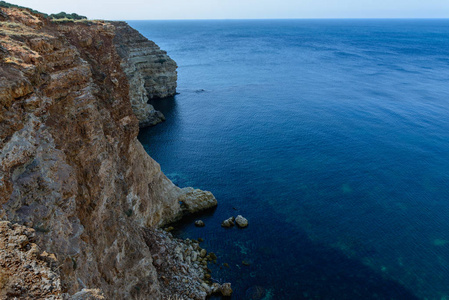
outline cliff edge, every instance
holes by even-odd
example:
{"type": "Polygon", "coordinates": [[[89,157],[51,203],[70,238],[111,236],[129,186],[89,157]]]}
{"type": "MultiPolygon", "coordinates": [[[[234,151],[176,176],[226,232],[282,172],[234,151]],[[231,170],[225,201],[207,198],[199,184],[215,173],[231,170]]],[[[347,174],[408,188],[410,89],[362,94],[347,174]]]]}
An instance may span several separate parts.
{"type": "Polygon", "coordinates": [[[148,99],[169,97],[175,95],[177,84],[177,67],[176,62],[169,57],[166,52],[160,49],[154,42],[150,41],[134,29],[124,22],[111,22],[115,27],[115,33],[114,42],[117,52],[122,59],[122,68],[127,76],[130,86],[130,99],[134,113],[138,119],[140,127],[152,126],[166,119],[162,113],[155,110],[153,106],[147,103],[148,99]]]}
{"type": "MultiPolygon", "coordinates": [[[[55,298],[92,299],[92,297],[111,299],[165,299],[169,296],[178,296],[182,299],[204,299],[207,294],[220,288],[207,280],[207,256],[198,256],[202,251],[197,243],[178,240],[158,228],[181,217],[183,212],[207,208],[217,204],[211,193],[198,190],[178,188],[162,173],[160,167],[144,150],[137,138],[139,127],[137,101],[144,102],[144,95],[161,97],[174,93],[176,87],[175,64],[170,59],[159,63],[165,67],[160,69],[156,63],[141,62],[141,56],[146,62],[158,46],[152,43],[150,49],[145,50],[145,42],[132,43],[133,35],[123,34],[134,31],[124,23],[92,22],[53,22],[27,10],[14,8],[0,8],[0,219],[9,223],[0,223],[0,251],[26,251],[20,264],[34,266],[26,263],[26,254],[35,243],[33,258],[46,270],[45,280],[52,276],[49,293],[55,298]],[[1,241],[3,233],[8,239],[10,230],[20,237],[15,247],[1,241]],[[172,83],[160,90],[151,83],[165,80],[172,83]],[[193,257],[206,263],[192,264],[193,257]],[[155,67],[154,76],[148,76],[155,67]]],[[[0,285],[6,286],[22,277],[21,273],[13,273],[0,257],[0,285]]],[[[29,296],[14,290],[9,296],[24,299],[29,296]]]]}

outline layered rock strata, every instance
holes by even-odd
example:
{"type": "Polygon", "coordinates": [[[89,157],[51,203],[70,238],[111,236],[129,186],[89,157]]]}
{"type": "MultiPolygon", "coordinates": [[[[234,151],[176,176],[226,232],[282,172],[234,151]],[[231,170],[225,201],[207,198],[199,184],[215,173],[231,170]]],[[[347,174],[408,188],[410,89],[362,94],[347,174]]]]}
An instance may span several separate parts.
{"type": "MultiPolygon", "coordinates": [[[[166,279],[160,276],[160,267],[155,263],[152,246],[160,241],[157,227],[180,218],[184,210],[179,201],[188,198],[190,205],[202,208],[201,201],[216,201],[212,194],[196,192],[203,196],[191,201],[192,190],[180,190],[161,171],[160,166],[147,155],[137,138],[139,122],[134,113],[130,101],[130,86],[127,75],[121,68],[126,65],[116,50],[116,26],[106,22],[55,23],[22,9],[0,9],[0,118],[0,219],[19,224],[25,236],[40,248],[35,254],[53,253],[60,281],[52,291],[54,298],[61,293],[80,300],[92,296],[92,291],[109,299],[162,299],[172,294],[173,289],[166,288],[166,279]]],[[[176,290],[190,290],[184,299],[204,299],[206,294],[200,280],[209,285],[205,273],[197,272],[191,281],[178,281],[176,290]]],[[[178,266],[176,258],[167,260],[163,270],[178,266]]],[[[168,236],[165,240],[174,245],[181,243],[168,236]]],[[[0,272],[10,271],[5,265],[0,265],[0,272]]],[[[17,251],[29,251],[21,245],[17,251]]],[[[164,252],[159,251],[159,258],[164,259],[164,252]]]]}
{"type": "Polygon", "coordinates": [[[166,51],[162,50],[153,42],[147,39],[136,30],[132,28],[125,22],[111,22],[116,27],[114,42],[118,53],[122,59],[122,68],[128,79],[130,87],[130,92],[129,96],[132,106],[134,112],[139,121],[140,127],[152,126],[166,119],[162,113],[154,109],[152,105],[148,104],[148,99],[159,98],[165,98],[175,95],[177,84],[177,64],[168,56],[166,51]]]}

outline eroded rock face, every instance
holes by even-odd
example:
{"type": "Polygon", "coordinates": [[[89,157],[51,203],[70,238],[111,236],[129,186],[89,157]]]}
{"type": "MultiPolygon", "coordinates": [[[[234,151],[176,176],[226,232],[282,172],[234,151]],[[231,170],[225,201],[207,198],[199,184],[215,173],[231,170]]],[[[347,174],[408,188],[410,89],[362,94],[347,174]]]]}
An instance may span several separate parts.
{"type": "MultiPolygon", "coordinates": [[[[0,218],[35,230],[34,242],[44,251],[55,254],[58,264],[61,292],[86,298],[98,289],[108,299],[160,299],[169,292],[161,287],[161,279],[155,267],[150,247],[152,234],[147,234],[157,227],[179,218],[183,214],[178,199],[187,193],[177,187],[162,173],[158,164],[148,156],[137,139],[139,121],[134,114],[130,101],[128,77],[122,69],[123,63],[115,48],[116,27],[106,22],[89,22],[56,24],[24,10],[14,9],[0,9],[6,17],[0,23],[0,43],[1,47],[0,68],[0,218]]],[[[163,90],[158,94],[164,96],[163,90]]]]}
{"type": "Polygon", "coordinates": [[[150,41],[134,29],[124,22],[112,22],[116,28],[116,34],[114,40],[118,53],[122,59],[122,67],[129,81],[130,87],[130,93],[129,95],[133,110],[139,121],[141,127],[151,126],[157,124],[165,119],[162,113],[155,110],[153,106],[147,103],[149,99],[156,98],[165,98],[175,95],[177,83],[177,64],[167,55],[166,51],[161,50],[154,42],[150,41]]]}
{"type": "Polygon", "coordinates": [[[35,230],[5,221],[0,221],[0,299],[62,299],[61,283],[57,267],[57,263],[55,255],[42,252],[34,242],[35,234],[35,230]]]}

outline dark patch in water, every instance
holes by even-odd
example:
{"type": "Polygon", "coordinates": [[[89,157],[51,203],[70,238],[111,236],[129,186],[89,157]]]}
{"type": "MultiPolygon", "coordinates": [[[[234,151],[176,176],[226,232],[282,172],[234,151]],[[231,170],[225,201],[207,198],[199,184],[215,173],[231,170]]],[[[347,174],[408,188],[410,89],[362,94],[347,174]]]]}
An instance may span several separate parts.
{"type": "Polygon", "coordinates": [[[179,90],[183,93],[174,98],[150,101],[168,120],[155,127],[141,131],[139,139],[150,154],[179,186],[192,186],[212,191],[220,204],[214,212],[201,216],[206,226],[199,229],[191,223],[193,216],[177,227],[176,235],[186,238],[204,238],[203,247],[218,254],[219,262],[211,267],[216,281],[232,281],[236,299],[245,299],[248,288],[261,285],[275,299],[410,299],[419,298],[440,299],[449,296],[449,253],[443,241],[449,241],[449,120],[449,20],[289,20],[241,21],[181,21],[129,22],[169,53],[179,66],[179,90]],[[223,229],[220,225],[223,220],[238,214],[248,218],[250,226],[243,230],[237,228],[223,229]],[[209,92],[194,93],[202,89],[209,92]]]}

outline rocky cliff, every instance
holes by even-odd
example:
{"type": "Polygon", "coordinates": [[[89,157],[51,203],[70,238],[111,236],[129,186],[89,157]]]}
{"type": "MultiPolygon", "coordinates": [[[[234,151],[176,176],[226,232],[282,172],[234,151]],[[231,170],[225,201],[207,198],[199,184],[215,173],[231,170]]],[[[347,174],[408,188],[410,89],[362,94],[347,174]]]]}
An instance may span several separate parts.
{"type": "MultiPolygon", "coordinates": [[[[149,63],[151,55],[166,57],[153,43],[135,39],[136,34],[124,23],[90,22],[55,23],[27,10],[0,8],[0,219],[10,222],[0,226],[0,251],[29,251],[31,240],[35,244],[34,259],[39,263],[27,264],[25,252],[21,264],[35,266],[40,264],[54,278],[49,282],[56,286],[50,290],[52,297],[71,297],[78,299],[93,297],[91,291],[110,299],[161,299],[175,294],[186,299],[204,299],[207,293],[218,288],[207,281],[207,259],[203,256],[204,265],[192,264],[190,260],[202,251],[198,244],[187,244],[158,229],[162,225],[180,218],[184,211],[192,211],[216,205],[216,201],[212,194],[198,190],[178,188],[162,173],[158,164],[148,156],[137,139],[139,121],[133,111],[139,114],[135,101],[145,102],[144,96],[161,97],[174,93],[176,84],[172,83],[162,90],[154,82],[176,81],[175,64],[171,61],[149,63]],[[14,247],[1,242],[2,236],[17,226],[28,241],[14,247]],[[55,260],[42,265],[50,254],[55,260]]],[[[6,286],[17,279],[0,257],[0,285],[6,286]]],[[[27,298],[25,294],[15,291],[14,297],[27,298]]]]}
{"type": "Polygon", "coordinates": [[[111,22],[115,27],[115,34],[114,43],[118,53],[122,59],[122,68],[127,76],[130,87],[130,99],[134,113],[138,119],[141,127],[154,125],[165,119],[162,113],[155,110],[153,106],[147,103],[148,99],[169,97],[175,95],[177,83],[176,63],[162,50],[153,42],[148,40],[136,30],[132,28],[125,22],[111,22]]]}

